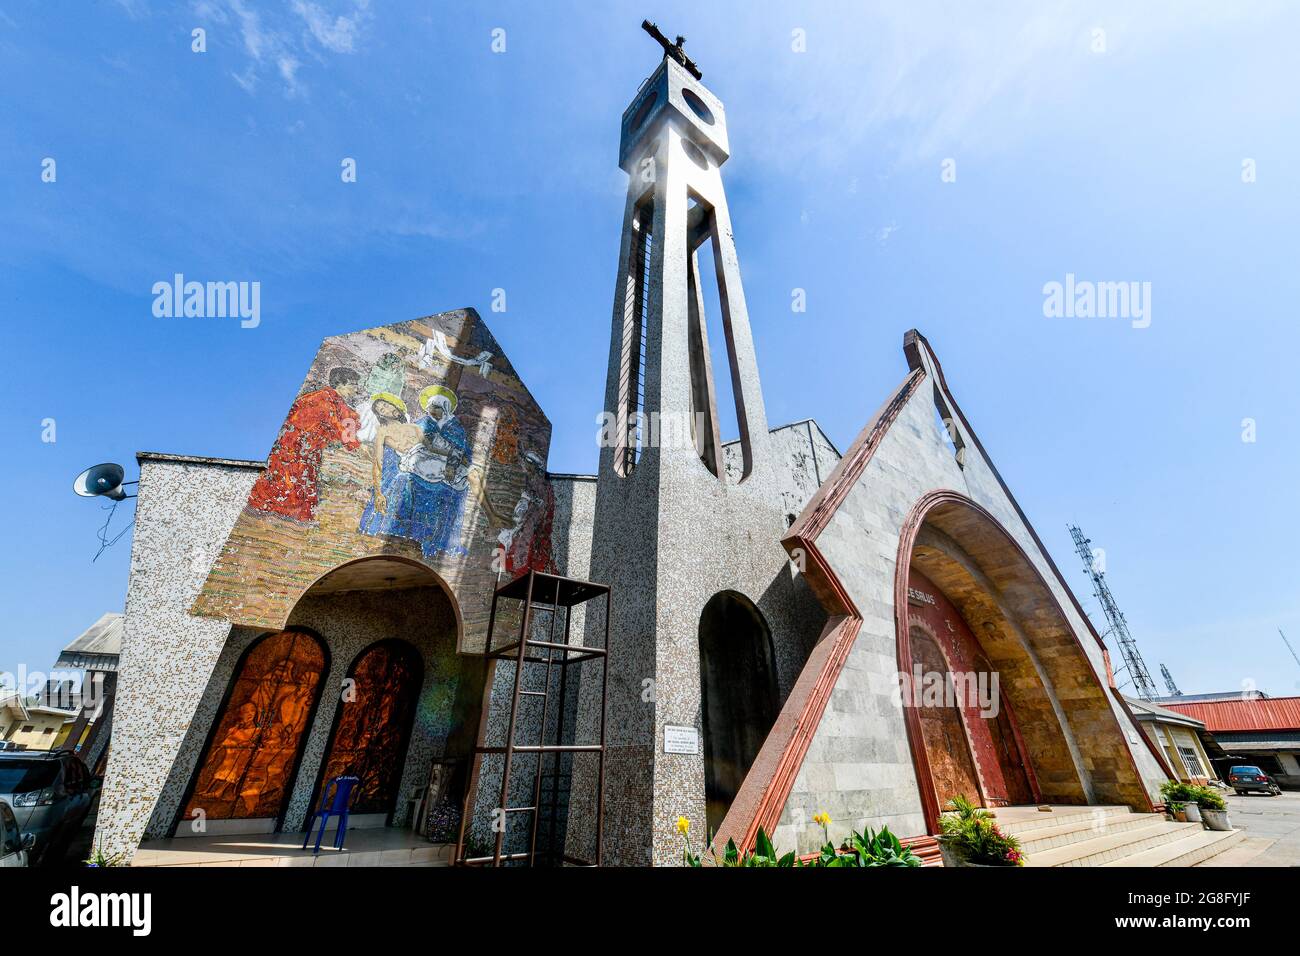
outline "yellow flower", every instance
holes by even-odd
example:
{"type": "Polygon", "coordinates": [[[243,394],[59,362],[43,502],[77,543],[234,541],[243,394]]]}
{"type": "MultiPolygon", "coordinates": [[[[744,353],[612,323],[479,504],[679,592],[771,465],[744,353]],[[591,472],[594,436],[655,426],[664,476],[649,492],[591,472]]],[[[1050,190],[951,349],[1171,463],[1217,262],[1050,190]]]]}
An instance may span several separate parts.
{"type": "Polygon", "coordinates": [[[684,816],[679,816],[677,820],[676,827],[679,833],[684,837],[687,835],[690,825],[690,820],[684,816]]]}
{"type": "Polygon", "coordinates": [[[813,818],[814,822],[824,827],[829,825],[831,818],[829,814],[830,813],[823,812],[815,814],[813,818]]]}

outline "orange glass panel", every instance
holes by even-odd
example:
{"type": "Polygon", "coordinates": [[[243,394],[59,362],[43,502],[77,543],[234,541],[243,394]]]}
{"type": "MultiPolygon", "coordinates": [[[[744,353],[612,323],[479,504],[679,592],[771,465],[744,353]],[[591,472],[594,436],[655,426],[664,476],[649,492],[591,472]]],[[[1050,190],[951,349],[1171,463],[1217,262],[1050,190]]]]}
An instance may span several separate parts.
{"type": "Polygon", "coordinates": [[[351,675],[354,680],[354,698],[343,702],[322,779],[324,785],[337,776],[356,775],[362,782],[355,788],[351,809],[354,813],[386,813],[392,810],[397,798],[407,739],[422,678],[422,664],[414,648],[401,642],[387,642],[376,645],[363,653],[354,664],[351,675]]]}
{"type": "Polygon", "coordinates": [[[192,818],[194,809],[202,809],[208,819],[229,819],[277,817],[293,781],[291,777],[324,673],[325,655],[320,643],[311,635],[295,632],[283,632],[262,638],[245,657],[204,757],[191,797],[184,811],[185,820],[192,818]]]}

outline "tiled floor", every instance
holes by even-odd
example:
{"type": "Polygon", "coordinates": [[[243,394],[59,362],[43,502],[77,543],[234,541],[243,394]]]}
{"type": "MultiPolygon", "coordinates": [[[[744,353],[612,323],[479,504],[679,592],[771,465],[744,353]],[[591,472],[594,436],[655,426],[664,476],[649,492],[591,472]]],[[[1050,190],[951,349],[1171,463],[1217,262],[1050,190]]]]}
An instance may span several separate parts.
{"type": "Polygon", "coordinates": [[[433,867],[449,865],[454,845],[433,844],[406,830],[390,828],[354,829],[348,833],[343,851],[335,851],[330,844],[334,833],[327,833],[319,854],[313,854],[312,849],[302,850],[303,833],[191,837],[143,842],[133,861],[132,866],[409,866],[433,867]]]}

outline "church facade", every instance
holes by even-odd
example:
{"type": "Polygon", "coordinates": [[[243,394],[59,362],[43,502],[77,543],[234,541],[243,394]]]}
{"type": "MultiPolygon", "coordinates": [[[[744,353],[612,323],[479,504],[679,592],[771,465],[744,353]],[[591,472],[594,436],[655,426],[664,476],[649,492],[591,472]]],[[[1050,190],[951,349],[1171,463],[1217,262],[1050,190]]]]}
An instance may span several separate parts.
{"type": "Polygon", "coordinates": [[[500,823],[506,806],[531,804],[553,856],[627,866],[680,861],[679,816],[725,840],[751,844],[760,826],[783,848],[811,851],[822,841],[813,814],[830,813],[832,837],[883,823],[904,838],[936,833],[942,807],[960,793],[986,806],[1103,804],[1150,811],[1168,772],[1115,687],[1103,643],[960,409],[933,349],[918,331],[905,333],[899,380],[842,455],[812,420],[774,427],[767,420],[721,169],[730,154],[724,106],[685,63],[667,55],[624,112],[619,161],[627,176],[597,474],[560,476],[546,469],[551,424],[479,315],[464,309],[333,336],[322,344],[264,462],[142,454],[113,743],[96,836],[102,850],[133,855],[143,841],[184,835],[300,831],[331,778],[356,775],[355,825],[417,828],[431,840],[484,847],[504,825],[506,849],[539,839],[537,821],[500,823]],[[502,585],[530,573],[607,585],[608,613],[565,614],[564,645],[608,651],[600,666],[583,663],[539,717],[519,701],[552,693],[550,666],[540,688],[494,652],[508,616],[493,599],[502,585]],[[554,760],[520,751],[509,794],[502,783],[502,735],[550,732],[556,720],[570,748],[554,760]],[[726,376],[739,433],[723,442],[717,396],[726,376]],[[708,310],[716,301],[723,337],[710,344],[708,310]]]}

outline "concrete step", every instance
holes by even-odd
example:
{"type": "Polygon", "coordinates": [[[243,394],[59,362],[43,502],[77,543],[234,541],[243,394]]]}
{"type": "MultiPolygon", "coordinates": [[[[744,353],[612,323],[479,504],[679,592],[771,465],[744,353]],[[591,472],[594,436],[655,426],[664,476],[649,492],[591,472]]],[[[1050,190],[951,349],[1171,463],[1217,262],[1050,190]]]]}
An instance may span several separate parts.
{"type": "MultiPolygon", "coordinates": [[[[1152,847],[1137,853],[1111,860],[1101,865],[1111,866],[1154,867],[1190,867],[1219,854],[1240,842],[1245,837],[1241,830],[1217,831],[1200,829],[1179,839],[1152,847]]],[[[1200,828],[1200,824],[1186,824],[1185,826],[1200,828]]]]}
{"type": "Polygon", "coordinates": [[[1033,831],[1061,826],[1072,823],[1090,822],[1135,816],[1128,806],[1069,806],[1055,805],[1050,811],[1044,812],[1032,807],[1008,807],[998,808],[993,811],[1002,831],[1021,838],[1033,831]]]}
{"type": "Polygon", "coordinates": [[[1105,815],[1073,814],[1066,817],[1066,821],[1055,826],[1034,828],[1023,833],[1013,833],[1020,841],[1023,852],[1030,856],[1055,848],[1111,834],[1144,828],[1151,824],[1151,814],[1130,813],[1105,815]]]}
{"type": "Polygon", "coordinates": [[[1175,823],[1164,820],[1162,816],[1150,814],[1144,825],[1106,833],[1027,856],[1026,865],[1040,867],[1067,866],[1098,866],[1176,841],[1196,832],[1205,832],[1199,823],[1175,823]]]}

